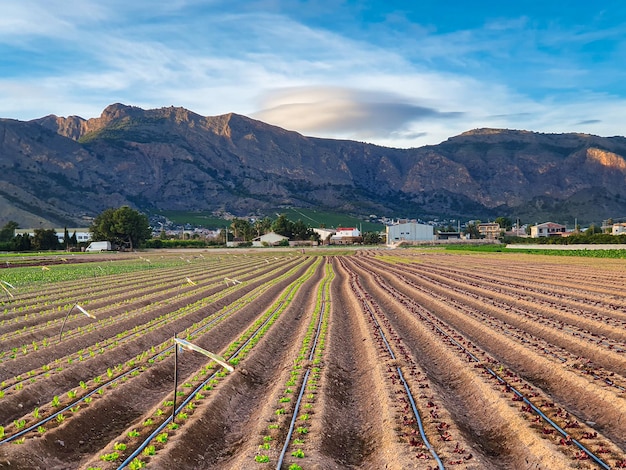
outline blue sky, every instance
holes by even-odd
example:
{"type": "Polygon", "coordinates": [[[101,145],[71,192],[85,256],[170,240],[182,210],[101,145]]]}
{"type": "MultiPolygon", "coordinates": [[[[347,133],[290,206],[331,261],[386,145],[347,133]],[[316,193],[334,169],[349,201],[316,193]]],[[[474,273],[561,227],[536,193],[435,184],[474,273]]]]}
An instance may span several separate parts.
{"type": "Polygon", "coordinates": [[[311,136],[351,139],[402,148],[434,144],[470,129],[488,127],[550,132],[580,132],[605,136],[626,135],[626,4],[623,0],[587,1],[445,1],[231,0],[122,0],[68,2],[59,0],[0,0],[0,117],[28,120],[47,115],[97,117],[107,105],[118,102],[146,109],[178,105],[205,116],[235,112],[311,136]]]}

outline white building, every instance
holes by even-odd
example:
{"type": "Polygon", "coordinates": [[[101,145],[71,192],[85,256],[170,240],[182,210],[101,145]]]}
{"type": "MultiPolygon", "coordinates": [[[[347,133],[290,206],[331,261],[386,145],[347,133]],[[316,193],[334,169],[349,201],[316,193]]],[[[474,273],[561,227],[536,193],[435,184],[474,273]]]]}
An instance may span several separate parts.
{"type": "MultiPolygon", "coordinates": [[[[67,232],[71,238],[75,232],[76,234],[76,238],[78,243],[91,241],[92,235],[88,228],[67,228],[67,232]]],[[[27,234],[31,237],[34,237],[35,231],[37,229],[31,228],[26,229],[15,229],[15,235],[21,234],[22,235],[27,234]]],[[[54,230],[58,239],[59,243],[64,243],[64,238],[65,228],[54,228],[54,230]]]]}
{"type": "Polygon", "coordinates": [[[273,232],[269,232],[259,237],[253,239],[252,245],[256,247],[269,246],[274,246],[278,245],[285,240],[288,240],[288,237],[277,234],[273,232]]]}
{"type": "Polygon", "coordinates": [[[361,243],[362,239],[360,231],[356,228],[338,227],[335,234],[331,236],[330,241],[331,244],[346,244],[361,243]]]}
{"type": "Polygon", "coordinates": [[[433,226],[424,224],[412,223],[403,223],[401,224],[391,225],[386,227],[387,244],[390,245],[406,241],[410,242],[417,241],[432,241],[435,239],[433,226]]]}
{"type": "Polygon", "coordinates": [[[479,223],[478,226],[478,230],[481,236],[486,239],[491,240],[495,240],[500,236],[501,228],[498,223],[479,223]]]}
{"type": "Polygon", "coordinates": [[[551,222],[547,222],[545,223],[539,224],[531,227],[531,231],[530,235],[532,238],[549,237],[557,236],[558,237],[566,235],[566,226],[559,224],[551,222]]]}
{"type": "Polygon", "coordinates": [[[347,228],[337,227],[335,235],[341,237],[357,237],[361,236],[361,235],[360,231],[356,228],[347,228]]]}
{"type": "Polygon", "coordinates": [[[626,223],[614,223],[612,226],[612,234],[615,235],[625,234],[626,232],[626,223]]]}

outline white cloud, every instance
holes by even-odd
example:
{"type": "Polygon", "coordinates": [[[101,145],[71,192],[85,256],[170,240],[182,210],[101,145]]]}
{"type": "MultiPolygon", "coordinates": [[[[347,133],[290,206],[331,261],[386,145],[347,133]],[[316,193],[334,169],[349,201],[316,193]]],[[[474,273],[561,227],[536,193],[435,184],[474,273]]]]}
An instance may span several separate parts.
{"type": "Polygon", "coordinates": [[[2,5],[2,13],[0,17],[0,43],[23,43],[24,39],[51,38],[61,39],[72,35],[82,27],[104,20],[108,17],[105,9],[100,3],[89,0],[83,0],[79,2],[69,2],[61,0],[22,0],[18,2],[4,1],[2,5]]]}
{"type": "Polygon", "coordinates": [[[544,48],[557,48],[562,40],[579,45],[592,41],[619,37],[620,28],[595,33],[554,28],[541,31],[528,17],[494,20],[479,29],[438,34],[431,28],[407,23],[406,18],[389,18],[400,30],[375,29],[385,42],[370,43],[324,29],[309,26],[282,15],[256,11],[248,7],[227,11],[224,2],[215,7],[205,1],[179,1],[161,5],[150,2],[81,2],[79,6],[56,0],[49,2],[27,0],[6,5],[0,18],[0,52],[6,57],[31,53],[0,80],[0,104],[2,116],[30,119],[49,114],[96,117],[106,105],[117,102],[145,107],[182,106],[205,116],[236,111],[308,135],[365,140],[377,144],[408,147],[440,142],[450,136],[477,127],[502,127],[557,132],[574,130],[606,134],[624,133],[624,99],[616,94],[587,91],[580,84],[595,76],[579,65],[576,54],[562,56],[544,48]],[[50,63],[32,72],[24,67],[39,64],[42,56],[50,63]],[[532,95],[540,87],[542,95],[532,95]]]}
{"type": "Polygon", "coordinates": [[[411,103],[411,97],[386,92],[362,90],[340,87],[321,87],[297,87],[271,91],[263,97],[263,109],[252,115],[257,119],[283,127],[297,130],[303,133],[311,133],[319,136],[328,135],[354,136],[361,140],[383,138],[406,131],[410,124],[419,121],[445,120],[458,117],[458,113],[449,113],[411,103]]]}

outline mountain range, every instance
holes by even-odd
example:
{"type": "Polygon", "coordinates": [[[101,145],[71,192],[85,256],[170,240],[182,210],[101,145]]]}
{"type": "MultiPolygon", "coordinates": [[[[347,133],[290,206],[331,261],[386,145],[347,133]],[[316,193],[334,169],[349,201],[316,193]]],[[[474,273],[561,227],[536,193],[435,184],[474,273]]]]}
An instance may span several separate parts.
{"type": "Polygon", "coordinates": [[[485,221],[502,215],[528,224],[550,220],[562,223],[599,223],[604,219],[626,216],[626,138],[578,134],[546,134],[522,130],[476,129],[451,138],[439,144],[407,149],[390,148],[354,141],[309,137],[233,113],[208,118],[176,106],[149,110],[115,103],[104,110],[99,118],[59,117],[52,115],[29,121],[0,119],[0,224],[14,219],[22,226],[82,226],[106,208],[128,205],[149,214],[164,210],[197,211],[240,216],[274,214],[284,207],[314,208],[355,215],[383,214],[389,217],[480,219],[485,221]]]}

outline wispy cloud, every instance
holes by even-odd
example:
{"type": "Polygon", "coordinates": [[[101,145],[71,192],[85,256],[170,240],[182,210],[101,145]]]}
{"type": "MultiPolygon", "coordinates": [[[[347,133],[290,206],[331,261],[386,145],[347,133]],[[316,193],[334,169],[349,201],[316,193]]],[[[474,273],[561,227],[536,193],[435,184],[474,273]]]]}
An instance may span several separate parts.
{"type": "Polygon", "coordinates": [[[441,112],[435,109],[411,103],[411,97],[385,92],[378,92],[336,87],[298,87],[271,91],[263,96],[262,109],[252,115],[256,118],[282,127],[297,129],[301,132],[319,135],[331,134],[355,135],[361,138],[377,138],[388,135],[392,132],[403,132],[411,123],[428,120],[444,120],[461,117],[462,113],[456,112],[441,112]]]}
{"type": "Polygon", "coordinates": [[[368,24],[358,25],[350,18],[365,15],[367,8],[361,4],[358,10],[341,1],[335,4],[336,15],[329,17],[323,2],[284,4],[270,0],[239,2],[179,0],[162,4],[140,0],[133,2],[114,0],[105,3],[86,0],[77,5],[57,0],[26,0],[5,5],[0,16],[0,112],[3,117],[32,119],[46,114],[96,116],[110,103],[119,102],[145,107],[183,106],[203,115],[237,112],[309,135],[364,140],[379,144],[408,147],[440,142],[448,137],[475,127],[507,127],[551,132],[580,131],[611,135],[625,132],[626,76],[620,65],[626,57],[625,25],[613,24],[594,29],[584,23],[570,26],[545,18],[540,21],[530,15],[498,13],[481,23],[439,30],[436,24],[421,21],[401,10],[390,11],[368,24]]]}

